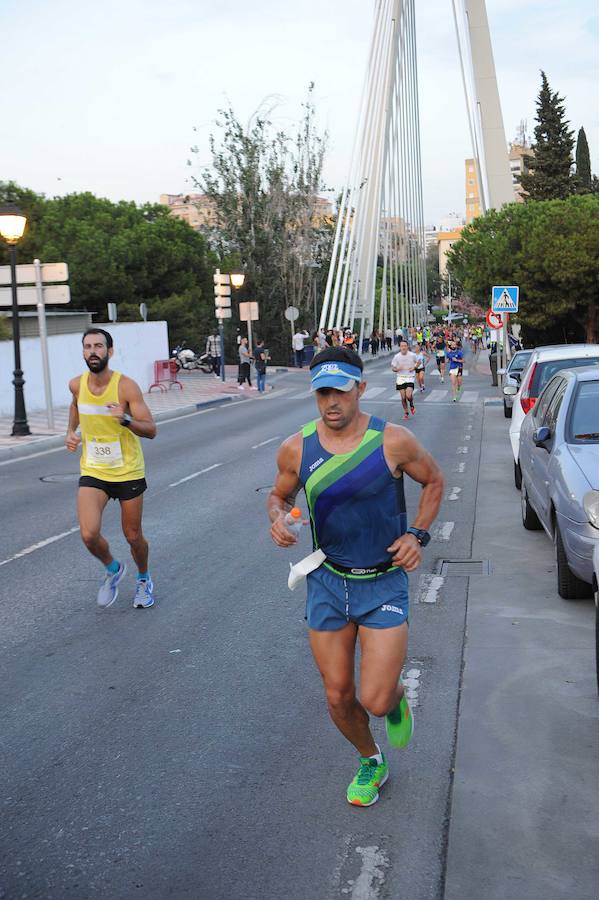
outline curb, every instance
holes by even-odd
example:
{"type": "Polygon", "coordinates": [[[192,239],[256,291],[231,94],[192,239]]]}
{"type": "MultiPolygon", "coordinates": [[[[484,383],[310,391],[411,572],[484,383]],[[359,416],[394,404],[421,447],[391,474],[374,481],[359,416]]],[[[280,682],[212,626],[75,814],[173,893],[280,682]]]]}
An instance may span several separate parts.
{"type": "MultiPolygon", "coordinates": [[[[9,447],[0,449],[0,461],[12,459],[23,459],[52,448],[62,446],[64,442],[64,435],[52,435],[45,438],[20,446],[9,447]]],[[[172,419],[191,414],[201,409],[216,406],[220,406],[230,402],[243,402],[246,398],[241,397],[225,396],[190,404],[174,409],[157,412],[154,416],[154,421],[158,423],[167,419],[172,419]]]]}

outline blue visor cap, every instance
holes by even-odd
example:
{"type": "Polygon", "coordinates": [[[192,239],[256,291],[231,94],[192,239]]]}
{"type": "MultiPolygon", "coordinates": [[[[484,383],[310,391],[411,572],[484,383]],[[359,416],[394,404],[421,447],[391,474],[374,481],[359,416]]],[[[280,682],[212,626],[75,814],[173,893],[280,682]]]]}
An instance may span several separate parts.
{"type": "Polygon", "coordinates": [[[360,383],[362,379],[362,371],[357,367],[345,362],[330,361],[321,363],[312,369],[311,380],[311,390],[314,391],[323,388],[331,388],[346,392],[350,391],[355,383],[360,383]]]}

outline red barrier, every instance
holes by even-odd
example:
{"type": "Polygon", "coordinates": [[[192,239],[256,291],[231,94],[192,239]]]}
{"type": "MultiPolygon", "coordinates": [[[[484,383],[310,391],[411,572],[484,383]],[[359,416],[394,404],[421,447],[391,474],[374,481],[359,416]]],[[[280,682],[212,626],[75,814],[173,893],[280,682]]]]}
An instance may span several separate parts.
{"type": "Polygon", "coordinates": [[[177,365],[174,359],[160,360],[154,362],[154,381],[149,388],[149,393],[155,386],[163,392],[168,392],[166,391],[176,384],[182,391],[183,385],[177,378],[177,365]],[[165,384],[169,385],[168,389],[165,384]]]}

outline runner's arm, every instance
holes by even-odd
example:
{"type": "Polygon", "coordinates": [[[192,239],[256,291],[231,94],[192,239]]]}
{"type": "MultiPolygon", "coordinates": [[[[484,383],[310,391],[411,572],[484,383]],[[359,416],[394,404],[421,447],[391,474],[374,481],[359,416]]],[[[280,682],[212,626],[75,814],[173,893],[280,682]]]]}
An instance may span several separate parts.
{"type": "Polygon", "coordinates": [[[144,400],[140,389],[136,382],[129,378],[122,377],[119,386],[119,404],[108,404],[112,416],[121,419],[127,412],[131,417],[131,421],[128,427],[136,436],[152,439],[156,436],[156,426],[151,413],[144,400]]]}
{"type": "Polygon", "coordinates": [[[291,507],[300,487],[299,470],[301,463],[301,457],[302,439],[301,434],[295,434],[284,442],[279,449],[277,457],[277,465],[278,469],[274,485],[267,500],[267,509],[271,524],[271,538],[279,547],[289,547],[296,543],[298,539],[285,527],[284,520],[286,513],[291,507]]]}
{"type": "Polygon", "coordinates": [[[81,437],[75,433],[79,425],[79,420],[78,405],[77,405],[80,376],[71,379],[69,383],[69,389],[72,394],[72,400],[69,408],[69,412],[67,432],[65,439],[65,445],[69,451],[74,452],[81,442],[81,437]]]}
{"type": "MultiPolygon", "coordinates": [[[[431,455],[425,450],[411,433],[400,426],[389,426],[385,433],[385,454],[389,459],[392,469],[403,472],[422,485],[422,490],[417,513],[410,524],[417,529],[428,530],[438,513],[443,498],[444,482],[441,470],[431,455]]],[[[415,536],[411,532],[399,537],[387,550],[391,553],[394,564],[400,565],[407,571],[413,571],[421,562],[422,550],[415,536]]]]}

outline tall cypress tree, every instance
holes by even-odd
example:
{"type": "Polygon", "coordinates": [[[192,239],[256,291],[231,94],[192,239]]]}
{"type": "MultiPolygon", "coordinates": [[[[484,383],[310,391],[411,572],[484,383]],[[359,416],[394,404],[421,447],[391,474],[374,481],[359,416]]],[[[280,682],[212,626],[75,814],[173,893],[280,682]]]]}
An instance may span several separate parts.
{"type": "Polygon", "coordinates": [[[551,90],[545,73],[541,71],[542,84],[537,103],[537,124],[534,131],[535,139],[531,149],[533,155],[525,157],[525,161],[531,171],[522,175],[520,181],[528,199],[535,200],[564,199],[575,191],[576,182],[572,175],[572,152],[574,144],[573,134],[565,117],[563,98],[551,90]]]}
{"type": "Polygon", "coordinates": [[[580,193],[592,193],[592,180],[590,158],[589,148],[584,128],[582,126],[578,133],[576,148],[576,176],[578,184],[577,186],[580,193]]]}

